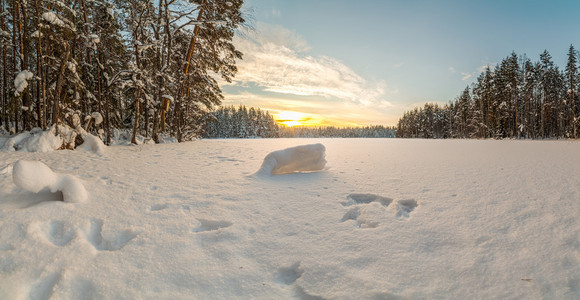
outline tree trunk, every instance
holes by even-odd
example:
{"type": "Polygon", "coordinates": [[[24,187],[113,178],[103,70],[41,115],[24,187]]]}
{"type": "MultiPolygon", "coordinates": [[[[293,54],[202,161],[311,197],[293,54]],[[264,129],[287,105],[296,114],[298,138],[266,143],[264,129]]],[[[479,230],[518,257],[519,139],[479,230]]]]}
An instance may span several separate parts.
{"type": "Polygon", "coordinates": [[[139,125],[140,104],[139,101],[141,88],[140,85],[137,89],[136,93],[135,106],[135,117],[133,125],[133,129],[131,143],[136,144],[137,144],[136,136],[139,125]]]}
{"type": "MultiPolygon", "coordinates": [[[[2,48],[2,66],[3,74],[2,76],[3,80],[1,93],[2,95],[2,119],[4,123],[7,130],[9,130],[9,124],[7,110],[8,101],[7,94],[8,91],[7,86],[7,48],[6,43],[3,43],[2,48]]],[[[4,31],[6,31],[6,27],[4,13],[4,0],[0,0],[0,28],[4,31]]]]}
{"type": "MultiPolygon", "coordinates": [[[[17,28],[16,24],[13,24],[12,48],[13,52],[13,75],[17,74],[17,69],[16,65],[17,57],[16,46],[17,28]]],[[[19,131],[19,121],[18,123],[20,108],[19,110],[18,100],[13,97],[12,106],[12,112],[14,115],[14,124],[15,132],[18,133],[19,131]]],[[[13,17],[19,15],[18,13],[19,1],[13,1],[13,17]]]]}
{"type": "Polygon", "coordinates": [[[60,68],[59,75],[57,82],[55,97],[53,105],[52,125],[58,125],[60,122],[60,100],[64,78],[64,74],[66,69],[67,62],[68,62],[71,52],[70,46],[65,41],[65,58],[62,60],[60,68]]]}
{"type": "Polygon", "coordinates": [[[177,111],[183,109],[182,100],[182,96],[187,84],[189,69],[194,51],[196,42],[200,27],[199,24],[203,18],[203,14],[207,0],[203,0],[197,18],[198,24],[195,25],[194,32],[191,40],[189,45],[184,68],[183,78],[179,89],[178,94],[176,101],[175,112],[175,117],[174,121],[176,126],[175,127],[178,141],[182,142],[183,137],[182,130],[183,115],[184,115],[182,111],[177,111]]]}
{"type": "Polygon", "coordinates": [[[44,94],[45,93],[41,92],[43,84],[42,59],[42,53],[40,27],[39,28],[40,20],[40,12],[38,0],[35,0],[36,18],[36,28],[39,32],[38,37],[36,48],[37,60],[37,64],[36,68],[37,76],[41,80],[37,80],[37,86],[36,90],[37,94],[36,96],[37,100],[36,106],[38,119],[37,122],[37,126],[45,130],[45,123],[44,119],[45,117],[42,112],[42,108],[45,104],[44,103],[44,94]]]}

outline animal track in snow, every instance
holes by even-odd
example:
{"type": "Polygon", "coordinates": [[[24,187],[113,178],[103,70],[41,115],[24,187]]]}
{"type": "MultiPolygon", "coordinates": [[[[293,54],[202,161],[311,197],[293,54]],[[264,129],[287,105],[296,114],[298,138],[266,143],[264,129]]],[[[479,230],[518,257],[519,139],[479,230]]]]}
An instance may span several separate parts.
{"type": "Polygon", "coordinates": [[[201,225],[193,230],[195,232],[202,232],[220,230],[218,229],[230,227],[233,223],[228,221],[220,220],[215,220],[203,219],[197,218],[197,219],[201,224],[201,225]]]}
{"type": "Polygon", "coordinates": [[[378,227],[379,223],[380,222],[374,221],[372,217],[367,215],[367,211],[365,209],[361,214],[361,210],[359,207],[355,207],[348,210],[343,217],[338,223],[342,223],[350,220],[354,220],[357,227],[362,228],[374,228],[378,227]]]}
{"type": "Polygon", "coordinates": [[[418,205],[417,201],[413,199],[410,199],[406,200],[399,200],[397,203],[397,210],[396,217],[400,219],[408,219],[410,216],[410,214],[418,205]]]}
{"type": "Polygon", "coordinates": [[[382,218],[381,214],[383,214],[381,207],[388,207],[393,200],[393,199],[369,193],[352,193],[347,196],[347,201],[340,202],[344,207],[351,207],[338,222],[341,223],[353,220],[357,228],[374,228],[378,227],[380,223],[376,220],[382,218]]]}
{"type": "Polygon", "coordinates": [[[58,284],[62,277],[62,274],[58,273],[53,273],[38,280],[35,284],[31,286],[29,293],[28,299],[51,299],[54,291],[54,287],[58,284]]]}
{"type": "Polygon", "coordinates": [[[348,210],[343,217],[339,222],[341,223],[350,220],[356,220],[358,219],[360,215],[360,211],[358,207],[355,207],[348,210]]]}
{"type": "Polygon", "coordinates": [[[85,236],[87,240],[94,246],[94,248],[100,251],[113,251],[122,249],[123,247],[137,236],[137,234],[131,230],[124,230],[119,232],[109,233],[103,236],[103,221],[99,219],[91,219],[90,224],[90,228],[85,232],[85,236]]]}
{"type": "Polygon", "coordinates": [[[70,243],[74,239],[75,235],[75,230],[71,227],[65,224],[65,222],[61,221],[52,220],[48,226],[45,226],[44,231],[43,229],[46,239],[56,246],[64,246],[70,243]]]}
{"type": "MultiPolygon", "coordinates": [[[[356,226],[360,228],[376,228],[380,223],[376,221],[384,218],[382,206],[384,208],[388,208],[393,201],[392,198],[385,197],[374,194],[366,193],[352,193],[347,196],[347,200],[340,203],[345,207],[351,207],[338,222],[341,223],[353,220],[356,226]]],[[[409,199],[407,200],[401,200],[397,201],[395,209],[396,211],[396,218],[400,220],[405,220],[409,218],[411,213],[418,205],[417,201],[413,199],[409,199]]]]}
{"type": "Polygon", "coordinates": [[[150,211],[159,211],[167,208],[169,206],[166,204],[154,204],[150,206],[150,211]]]}
{"type": "Polygon", "coordinates": [[[300,268],[300,262],[297,262],[288,267],[280,267],[277,272],[277,277],[278,281],[287,285],[290,285],[296,282],[297,279],[301,277],[304,272],[304,270],[300,268]]]}
{"type": "Polygon", "coordinates": [[[389,206],[393,199],[373,194],[367,193],[352,193],[347,196],[347,201],[340,203],[344,206],[350,206],[360,204],[366,204],[374,202],[377,202],[381,204],[386,207],[389,206]]]}

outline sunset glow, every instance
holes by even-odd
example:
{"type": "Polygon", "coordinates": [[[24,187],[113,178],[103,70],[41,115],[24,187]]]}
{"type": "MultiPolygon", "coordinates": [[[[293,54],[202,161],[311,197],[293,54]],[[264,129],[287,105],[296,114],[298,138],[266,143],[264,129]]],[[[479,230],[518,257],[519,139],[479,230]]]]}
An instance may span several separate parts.
{"type": "Polygon", "coordinates": [[[324,122],[316,118],[311,115],[299,112],[293,111],[281,111],[278,113],[273,114],[273,116],[277,122],[277,123],[286,127],[305,126],[317,126],[324,122]]]}

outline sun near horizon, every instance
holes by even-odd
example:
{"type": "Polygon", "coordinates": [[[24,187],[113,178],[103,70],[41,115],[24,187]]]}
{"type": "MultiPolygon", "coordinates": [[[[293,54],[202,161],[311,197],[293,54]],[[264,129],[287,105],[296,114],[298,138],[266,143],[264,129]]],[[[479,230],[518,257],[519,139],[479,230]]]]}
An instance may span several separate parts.
{"type": "Polygon", "coordinates": [[[299,112],[293,111],[280,111],[280,112],[273,114],[273,116],[277,123],[286,127],[305,126],[317,126],[323,124],[322,120],[317,120],[313,118],[307,114],[299,112]]]}
{"type": "Polygon", "coordinates": [[[321,126],[348,127],[358,127],[365,126],[358,123],[351,122],[342,120],[337,120],[320,115],[300,112],[296,111],[284,111],[280,110],[272,113],[273,118],[279,125],[290,128],[295,127],[317,127],[321,126]]]}

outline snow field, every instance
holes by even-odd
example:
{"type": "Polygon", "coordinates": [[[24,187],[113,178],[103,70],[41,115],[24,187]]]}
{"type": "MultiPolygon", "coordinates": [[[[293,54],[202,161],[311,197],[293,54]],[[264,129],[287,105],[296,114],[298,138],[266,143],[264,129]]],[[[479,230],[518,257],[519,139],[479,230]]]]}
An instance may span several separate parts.
{"type": "Polygon", "coordinates": [[[574,299],[580,297],[580,207],[578,142],[392,140],[388,139],[285,139],[281,140],[203,140],[192,143],[109,147],[104,155],[79,151],[60,151],[49,153],[0,153],[0,295],[1,299],[145,298],[168,299],[316,299],[477,298],[574,299]],[[65,203],[48,194],[25,192],[13,183],[13,167],[18,160],[41,161],[57,174],[68,174],[82,180],[91,200],[83,203],[65,203]],[[325,145],[328,164],[322,172],[261,176],[253,175],[269,152],[317,142],[325,145]]]}

